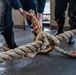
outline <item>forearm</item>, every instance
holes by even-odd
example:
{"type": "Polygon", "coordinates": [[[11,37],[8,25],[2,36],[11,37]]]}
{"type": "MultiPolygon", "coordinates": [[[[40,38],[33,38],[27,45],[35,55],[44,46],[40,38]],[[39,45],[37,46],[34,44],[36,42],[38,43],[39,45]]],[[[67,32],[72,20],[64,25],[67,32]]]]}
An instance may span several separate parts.
{"type": "Polygon", "coordinates": [[[44,14],[37,12],[37,20],[39,27],[40,25],[41,31],[43,26],[42,23],[42,15],[44,14]]]}
{"type": "Polygon", "coordinates": [[[38,8],[37,13],[37,21],[40,26],[41,30],[43,26],[42,23],[42,18],[45,6],[46,0],[37,0],[38,2],[38,6],[37,10],[38,8]]]}
{"type": "Polygon", "coordinates": [[[37,12],[37,18],[38,20],[42,19],[42,15],[44,14],[37,12]]]}
{"type": "Polygon", "coordinates": [[[16,10],[20,13],[20,14],[26,18],[31,20],[32,16],[33,15],[29,14],[26,10],[25,12],[22,8],[20,8],[16,10]]]}
{"type": "Polygon", "coordinates": [[[10,2],[10,6],[16,10],[22,8],[21,4],[19,0],[11,0],[10,2]]]}
{"type": "Polygon", "coordinates": [[[38,8],[37,9],[39,10],[36,10],[40,13],[43,13],[44,11],[45,6],[46,2],[46,0],[37,0],[37,4],[38,8]]]}
{"type": "Polygon", "coordinates": [[[17,11],[22,15],[24,15],[24,10],[21,8],[17,9],[17,11]]]}

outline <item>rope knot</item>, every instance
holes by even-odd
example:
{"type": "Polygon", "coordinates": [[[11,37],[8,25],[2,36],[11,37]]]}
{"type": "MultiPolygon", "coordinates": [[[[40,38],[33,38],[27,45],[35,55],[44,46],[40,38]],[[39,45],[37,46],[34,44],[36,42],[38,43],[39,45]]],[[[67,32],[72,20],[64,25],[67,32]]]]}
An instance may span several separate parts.
{"type": "Polygon", "coordinates": [[[42,31],[40,32],[39,32],[35,40],[36,41],[42,41],[43,43],[43,48],[41,49],[45,49],[48,45],[48,47],[53,46],[59,46],[59,40],[52,35],[46,32],[42,31]]]}

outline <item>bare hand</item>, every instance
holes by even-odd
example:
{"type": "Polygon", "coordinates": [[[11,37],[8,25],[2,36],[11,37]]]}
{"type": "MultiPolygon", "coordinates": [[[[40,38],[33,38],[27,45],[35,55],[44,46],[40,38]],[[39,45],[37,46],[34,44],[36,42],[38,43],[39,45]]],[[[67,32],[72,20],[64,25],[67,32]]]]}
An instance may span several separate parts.
{"type": "Polygon", "coordinates": [[[37,19],[37,22],[41,30],[42,30],[42,25],[43,27],[42,23],[42,19],[37,19]]]}
{"type": "Polygon", "coordinates": [[[23,16],[26,18],[31,20],[32,19],[32,15],[25,11],[23,11],[23,16]]]}

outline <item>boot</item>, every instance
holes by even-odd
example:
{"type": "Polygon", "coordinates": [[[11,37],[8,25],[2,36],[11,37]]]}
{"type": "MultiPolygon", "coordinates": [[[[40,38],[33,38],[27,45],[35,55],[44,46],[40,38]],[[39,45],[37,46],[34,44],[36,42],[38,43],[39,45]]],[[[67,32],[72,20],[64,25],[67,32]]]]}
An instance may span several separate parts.
{"type": "MultiPolygon", "coordinates": [[[[75,23],[76,20],[73,18],[72,17],[69,21],[69,24],[72,26],[70,28],[71,30],[76,28],[76,21],[75,23]]],[[[67,43],[70,44],[74,44],[75,43],[75,39],[74,38],[76,37],[72,36],[68,39],[67,43]]]]}
{"type": "Polygon", "coordinates": [[[67,44],[74,44],[75,43],[74,36],[72,36],[67,40],[67,44]]]}
{"type": "Polygon", "coordinates": [[[63,28],[61,29],[62,28],[57,28],[57,30],[55,34],[53,35],[55,36],[59,34],[63,33],[63,28]]]}
{"type": "Polygon", "coordinates": [[[65,20],[63,19],[57,20],[59,19],[55,20],[57,23],[57,30],[55,34],[54,33],[55,36],[59,34],[63,33],[64,26],[65,20]]]}
{"type": "Polygon", "coordinates": [[[14,39],[14,33],[12,32],[4,32],[3,35],[5,41],[3,45],[4,52],[5,51],[6,51],[10,49],[14,49],[14,48],[18,47],[15,42],[14,39]]]}

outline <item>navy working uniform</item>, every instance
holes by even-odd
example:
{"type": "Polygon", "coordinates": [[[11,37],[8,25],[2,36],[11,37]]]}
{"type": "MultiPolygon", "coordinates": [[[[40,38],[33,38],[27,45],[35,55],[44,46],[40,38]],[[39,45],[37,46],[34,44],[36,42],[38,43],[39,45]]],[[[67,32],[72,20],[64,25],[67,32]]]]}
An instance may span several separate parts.
{"type": "MultiPolygon", "coordinates": [[[[44,14],[43,13],[44,9],[46,1],[47,0],[20,0],[22,6],[24,10],[29,11],[31,9],[35,11],[35,14],[37,14],[37,12],[44,14]]],[[[27,19],[28,24],[31,25],[31,22],[27,19]]]]}
{"type": "Polygon", "coordinates": [[[6,10],[5,8],[6,12],[5,10],[4,21],[5,29],[3,30],[9,30],[11,33],[13,29],[13,27],[12,14],[12,8],[17,9],[21,8],[21,6],[18,0],[7,0],[6,5],[6,10]]]}
{"type": "Polygon", "coordinates": [[[0,32],[2,29],[3,26],[4,28],[4,21],[3,23],[4,19],[4,15],[6,7],[5,9],[6,5],[6,3],[2,0],[0,0],[0,32]]]}
{"type": "MultiPolygon", "coordinates": [[[[72,9],[70,9],[70,8],[72,8],[71,2],[70,2],[71,0],[55,0],[55,11],[54,14],[55,14],[55,20],[57,22],[57,32],[55,33],[56,36],[57,34],[63,33],[63,29],[64,29],[65,18],[67,18],[65,17],[65,11],[66,11],[68,4],[69,3],[69,10],[70,12],[68,12],[68,14],[70,19],[69,19],[70,29],[74,29],[75,26],[74,25],[72,25],[72,23],[70,24],[70,21],[71,21],[71,15],[70,16],[72,9]],[[70,2],[70,3],[69,2],[70,2]]],[[[72,36],[68,40],[67,42],[68,44],[74,44],[74,37],[72,36]]]]}
{"type": "Polygon", "coordinates": [[[0,30],[2,35],[3,35],[5,42],[3,45],[3,47],[5,50],[16,48],[17,46],[14,41],[14,37],[13,28],[12,13],[12,8],[17,9],[21,8],[21,5],[19,1],[17,0],[0,0],[0,30]],[[7,49],[7,48],[8,48],[9,49],[7,49]]]}
{"type": "MultiPolygon", "coordinates": [[[[37,12],[38,12],[42,14],[43,14],[44,9],[46,1],[47,0],[20,0],[22,6],[24,10],[29,11],[31,9],[35,11],[35,14],[37,14],[37,12]]],[[[30,27],[31,24],[31,21],[27,19],[27,21],[30,27]]],[[[33,32],[35,36],[37,35],[35,34],[37,33],[33,32]]],[[[31,28],[32,28],[32,27],[31,26],[31,28]]]]}
{"type": "MultiPolygon", "coordinates": [[[[14,34],[13,34],[12,8],[17,9],[21,8],[21,6],[23,6],[23,9],[27,11],[31,9],[33,9],[34,11],[36,11],[36,0],[28,0],[26,1],[26,0],[20,0],[20,1],[19,0],[0,0],[0,2],[2,6],[0,8],[3,7],[2,9],[0,9],[0,10],[5,9],[2,12],[0,11],[2,13],[3,12],[5,13],[3,15],[1,14],[4,18],[3,18],[4,19],[3,22],[1,22],[2,24],[0,24],[0,30],[1,30],[1,34],[4,36],[4,39],[5,39],[5,43],[3,44],[3,48],[6,48],[6,47],[10,49],[16,48],[18,46],[15,44],[15,42],[14,42],[14,34]],[[21,1],[21,3],[20,2],[21,1]],[[23,4],[21,5],[21,4],[23,4]],[[5,12],[4,11],[5,11],[5,12]]],[[[38,9],[37,10],[38,12],[43,13],[44,7],[45,6],[45,2],[46,0],[37,0],[38,1],[38,9]]],[[[30,24],[30,21],[29,21],[30,24]]]]}
{"type": "Polygon", "coordinates": [[[29,11],[31,9],[33,9],[36,13],[36,11],[40,13],[43,13],[46,1],[47,0],[20,0],[21,3],[24,10],[29,11]],[[37,2],[37,7],[36,5],[37,2]]]}
{"type": "Polygon", "coordinates": [[[70,17],[69,22],[70,26],[71,24],[71,29],[76,29],[76,0],[70,0],[69,3],[68,16],[70,17]]]}

